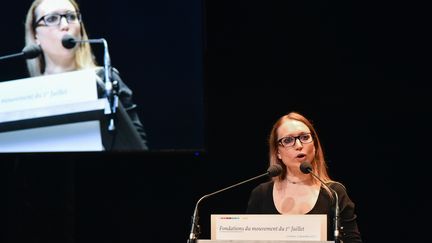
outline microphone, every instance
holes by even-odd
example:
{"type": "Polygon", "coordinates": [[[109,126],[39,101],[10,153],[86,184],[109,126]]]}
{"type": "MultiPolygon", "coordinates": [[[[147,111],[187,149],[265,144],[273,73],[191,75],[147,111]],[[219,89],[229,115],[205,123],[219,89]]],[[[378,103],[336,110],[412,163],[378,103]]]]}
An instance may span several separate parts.
{"type": "Polygon", "coordinates": [[[8,55],[0,57],[0,60],[8,59],[10,58],[22,56],[26,59],[32,59],[38,57],[42,52],[41,48],[39,45],[35,44],[30,44],[32,45],[25,46],[21,52],[19,53],[8,55]]]}
{"type": "Polygon", "coordinates": [[[198,238],[200,231],[199,233],[199,229],[198,220],[199,220],[198,213],[198,208],[199,204],[202,200],[206,198],[224,191],[238,186],[253,180],[266,176],[274,177],[280,175],[282,172],[282,167],[278,164],[274,164],[270,166],[269,167],[266,173],[260,175],[249,179],[230,186],[212,193],[205,195],[198,200],[196,204],[192,218],[192,223],[190,235],[188,240],[186,241],[189,243],[195,243],[198,238]]]}
{"type": "Polygon", "coordinates": [[[333,189],[326,185],[326,184],[319,176],[314,173],[312,169],[312,165],[308,162],[305,162],[301,163],[300,168],[301,172],[305,174],[310,174],[321,182],[323,186],[324,186],[329,190],[333,192],[335,196],[335,207],[334,226],[334,238],[335,242],[339,242],[339,235],[340,237],[339,230],[339,205],[339,201],[337,192],[333,189]]]}
{"type": "Polygon", "coordinates": [[[77,42],[77,40],[71,35],[68,34],[64,35],[62,39],[62,43],[63,47],[67,48],[65,49],[70,49],[74,48],[77,42]]]}
{"type": "Polygon", "coordinates": [[[110,111],[111,118],[109,122],[108,129],[110,131],[115,131],[114,119],[114,115],[116,111],[118,104],[118,95],[117,97],[118,89],[118,83],[113,81],[111,78],[111,62],[109,53],[108,48],[108,44],[104,38],[98,39],[78,40],[70,34],[65,34],[62,38],[61,42],[63,46],[67,49],[71,49],[75,47],[77,43],[98,43],[104,45],[104,66],[105,88],[106,97],[107,97],[110,104],[110,111]]]}
{"type": "Polygon", "coordinates": [[[73,36],[69,34],[65,34],[62,38],[61,42],[62,42],[63,47],[64,47],[67,49],[71,49],[75,47],[77,43],[97,43],[104,44],[105,41],[106,43],[105,39],[101,38],[102,39],[97,39],[79,40],[77,39],[73,36]]]}

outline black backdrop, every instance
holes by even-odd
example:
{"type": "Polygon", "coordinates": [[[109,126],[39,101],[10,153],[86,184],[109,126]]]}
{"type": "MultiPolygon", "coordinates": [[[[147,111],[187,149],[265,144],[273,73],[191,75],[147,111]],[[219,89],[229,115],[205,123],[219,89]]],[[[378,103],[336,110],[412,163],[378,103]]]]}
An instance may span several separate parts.
{"type": "MultiPolygon", "coordinates": [[[[345,184],[357,207],[359,226],[365,242],[413,242],[427,239],[427,221],[430,216],[427,206],[430,121],[429,81],[430,49],[428,6],[412,3],[389,1],[369,3],[309,1],[282,4],[278,1],[218,1],[205,2],[205,22],[207,47],[205,51],[205,111],[207,151],[203,154],[181,153],[169,153],[101,154],[97,153],[1,155],[5,179],[2,212],[9,217],[1,217],[6,224],[4,239],[24,239],[28,242],[146,242],[150,241],[177,242],[186,241],[190,228],[190,219],[196,202],[202,195],[262,173],[267,167],[267,155],[266,138],[273,122],[281,115],[293,110],[302,112],[314,121],[323,142],[331,176],[345,184]]],[[[246,206],[248,194],[259,181],[223,193],[203,201],[200,208],[201,238],[209,238],[209,218],[211,213],[243,213],[246,206]]],[[[116,17],[139,16],[140,9],[126,9],[113,3],[105,8],[118,10],[116,17]]],[[[16,33],[16,27],[3,19],[2,24],[11,33],[16,33]]],[[[102,15],[101,11],[91,22],[96,26],[102,15]]],[[[17,2],[12,9],[27,9],[17,2]]]]}

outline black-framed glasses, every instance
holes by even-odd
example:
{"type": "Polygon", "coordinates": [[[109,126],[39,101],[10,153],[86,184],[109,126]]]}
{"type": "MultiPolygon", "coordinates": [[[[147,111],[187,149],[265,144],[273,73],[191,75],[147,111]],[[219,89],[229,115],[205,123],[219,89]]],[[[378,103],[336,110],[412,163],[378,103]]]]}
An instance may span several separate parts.
{"type": "Polygon", "coordinates": [[[40,18],[35,22],[34,27],[35,28],[39,26],[59,26],[63,17],[66,19],[67,23],[71,24],[80,23],[81,21],[81,14],[78,12],[67,12],[63,14],[57,13],[53,13],[45,15],[40,18]],[[40,24],[43,20],[44,24],[40,24]]]}
{"type": "Polygon", "coordinates": [[[311,133],[305,133],[298,136],[289,136],[283,137],[278,140],[278,143],[285,148],[294,146],[296,142],[297,139],[303,144],[311,143],[313,140],[311,133]]]}

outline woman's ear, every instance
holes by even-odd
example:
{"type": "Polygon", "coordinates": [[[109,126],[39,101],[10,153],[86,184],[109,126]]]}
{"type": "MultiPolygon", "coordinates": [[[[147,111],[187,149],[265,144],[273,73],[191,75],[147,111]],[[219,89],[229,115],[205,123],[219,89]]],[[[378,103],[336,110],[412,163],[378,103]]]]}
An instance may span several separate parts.
{"type": "Polygon", "coordinates": [[[278,150],[277,155],[278,159],[282,160],[281,156],[279,151],[278,150]]]}

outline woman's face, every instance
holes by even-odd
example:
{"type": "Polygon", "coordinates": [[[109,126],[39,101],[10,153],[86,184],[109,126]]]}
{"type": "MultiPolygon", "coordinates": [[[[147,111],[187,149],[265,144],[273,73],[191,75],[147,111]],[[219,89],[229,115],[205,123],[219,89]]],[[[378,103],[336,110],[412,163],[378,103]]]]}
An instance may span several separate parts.
{"type": "Polygon", "coordinates": [[[298,170],[301,163],[306,161],[311,163],[314,158],[315,154],[315,148],[314,143],[311,137],[307,137],[310,133],[310,129],[303,123],[299,121],[295,120],[287,120],[277,129],[278,140],[286,137],[285,141],[285,145],[289,145],[284,147],[279,143],[278,148],[277,156],[289,169],[294,170],[298,170]],[[288,144],[288,142],[294,140],[294,144],[288,144]]]}
{"type": "MultiPolygon", "coordinates": [[[[68,21],[65,16],[62,16],[58,25],[46,26],[44,20],[38,22],[35,32],[36,43],[40,45],[46,57],[55,60],[70,60],[74,57],[75,49],[67,49],[63,47],[61,40],[65,34],[69,34],[75,37],[80,37],[80,25],[79,21],[68,21]]],[[[35,10],[36,21],[40,20],[43,17],[52,14],[58,14],[62,15],[68,13],[75,13],[76,11],[73,5],[67,0],[44,0],[35,10]]]]}

